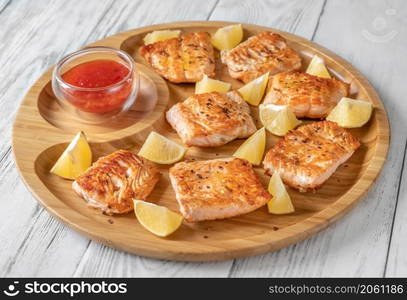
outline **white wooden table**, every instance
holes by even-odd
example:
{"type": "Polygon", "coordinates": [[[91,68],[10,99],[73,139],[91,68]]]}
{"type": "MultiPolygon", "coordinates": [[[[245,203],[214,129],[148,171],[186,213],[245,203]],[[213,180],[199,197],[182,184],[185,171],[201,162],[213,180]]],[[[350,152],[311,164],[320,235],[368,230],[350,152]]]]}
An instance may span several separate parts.
{"type": "Polygon", "coordinates": [[[351,0],[291,0],[236,1],[230,0],[208,0],[204,1],[178,0],[153,1],[79,0],[32,1],[28,0],[0,1],[0,253],[0,276],[82,276],[99,277],[104,276],[163,277],[229,277],[320,276],[324,277],[343,276],[407,276],[407,225],[407,198],[407,170],[405,161],[407,133],[407,86],[405,76],[407,69],[407,2],[403,0],[386,1],[374,0],[355,1],[351,0]],[[147,25],[182,20],[221,20],[264,25],[294,33],[323,45],[349,61],[365,75],[377,89],[387,110],[391,124],[391,145],[387,163],[377,183],[364,200],[349,214],[323,232],[303,242],[279,251],[251,258],[209,263],[187,263],[162,261],[135,256],[92,242],[62,224],[47,213],[31,195],[19,177],[13,161],[10,141],[13,118],[24,95],[37,78],[60,58],[86,44],[121,31],[147,25]]]}

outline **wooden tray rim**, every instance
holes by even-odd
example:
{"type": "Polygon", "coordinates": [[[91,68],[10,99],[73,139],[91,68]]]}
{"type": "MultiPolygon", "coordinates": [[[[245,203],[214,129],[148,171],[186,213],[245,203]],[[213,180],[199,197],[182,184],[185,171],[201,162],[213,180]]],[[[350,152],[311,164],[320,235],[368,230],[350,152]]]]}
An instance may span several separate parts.
{"type": "MultiPolygon", "coordinates": [[[[298,43],[305,44],[324,56],[333,59],[343,66],[359,80],[376,107],[376,116],[378,123],[375,150],[369,165],[374,163],[378,170],[368,174],[369,166],[354,185],[337,201],[328,207],[299,223],[280,229],[277,233],[273,231],[267,232],[253,236],[248,239],[238,239],[223,241],[221,247],[204,245],[198,250],[192,247],[193,250],[184,251],[175,245],[167,244],[164,253],[160,248],[148,247],[142,243],[137,247],[128,247],[124,244],[117,244],[114,238],[116,231],[108,227],[101,229],[99,224],[95,224],[86,217],[71,208],[54,196],[35,174],[34,161],[30,168],[24,167],[15,144],[18,134],[15,124],[20,120],[20,108],[16,115],[15,121],[13,125],[12,140],[13,155],[18,171],[24,182],[34,196],[47,210],[50,214],[91,239],[122,250],[149,257],[185,261],[205,261],[220,260],[243,257],[250,255],[255,255],[282,248],[305,239],[329,226],[353,208],[367,192],[379,175],[387,156],[390,137],[390,129],[386,111],[376,92],[364,76],[349,63],[329,50],[313,42],[300,37],[293,34],[267,27],[242,23],[244,28],[255,28],[263,30],[271,30],[279,33],[298,43]],[[58,200],[58,209],[54,209],[50,204],[58,200]],[[275,236],[287,235],[283,241],[275,236]],[[246,241],[246,246],[242,248],[241,241],[246,241]],[[31,187],[40,184],[42,188],[35,188],[31,187]],[[353,197],[343,197],[348,194],[353,197]],[[273,244],[278,241],[278,245],[273,244]]],[[[120,44],[130,37],[138,34],[155,30],[178,27],[220,27],[235,23],[233,22],[211,21],[187,21],[158,24],[142,27],[116,34],[86,46],[102,45],[113,46],[111,40],[120,39],[120,44]]],[[[44,76],[50,76],[51,66],[37,81],[27,93],[21,105],[25,103],[35,87],[37,88],[44,76]]],[[[61,136],[66,136],[62,131],[61,136]]]]}

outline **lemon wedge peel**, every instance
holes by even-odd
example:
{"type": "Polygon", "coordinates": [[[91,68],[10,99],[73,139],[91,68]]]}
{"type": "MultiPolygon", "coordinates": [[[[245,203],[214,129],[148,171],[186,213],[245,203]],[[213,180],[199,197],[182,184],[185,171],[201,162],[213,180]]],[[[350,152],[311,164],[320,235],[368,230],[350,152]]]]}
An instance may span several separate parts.
{"type": "Polygon", "coordinates": [[[262,99],[264,95],[265,91],[269,78],[269,72],[268,72],[248,83],[242,87],[238,89],[238,91],[245,101],[254,106],[258,106],[262,99]]]}
{"type": "Polygon", "coordinates": [[[66,179],[74,179],[81,175],[91,166],[92,160],[92,154],[91,149],[87,141],[86,136],[83,132],[76,133],[76,135],[58,159],[50,171],[51,173],[66,179]]]}
{"type": "Polygon", "coordinates": [[[154,31],[146,35],[143,40],[145,45],[151,44],[157,42],[167,40],[173,38],[179,37],[179,36],[181,32],[180,30],[161,30],[159,31],[154,31]]]}
{"type": "Polygon", "coordinates": [[[290,107],[285,105],[265,104],[261,104],[259,107],[259,114],[260,120],[263,125],[267,130],[273,134],[280,136],[284,136],[287,132],[295,128],[302,123],[300,120],[298,120],[290,107]]]}
{"type": "Polygon", "coordinates": [[[331,76],[329,72],[326,67],[323,59],[316,55],[314,55],[312,59],[307,68],[306,73],[316,76],[324,78],[331,78],[331,76]]]}
{"type": "Polygon", "coordinates": [[[204,75],[202,79],[196,83],[195,90],[195,94],[198,94],[212,92],[216,92],[225,93],[229,91],[231,87],[231,84],[229,83],[214,79],[210,78],[206,75],[204,75]]]}
{"type": "Polygon", "coordinates": [[[152,131],[149,135],[145,141],[138,154],[139,155],[151,161],[161,164],[171,164],[181,160],[184,156],[187,150],[186,148],[171,140],[161,135],[156,132],[152,131]]]}
{"type": "Polygon", "coordinates": [[[281,178],[278,173],[274,173],[271,178],[269,184],[268,189],[269,193],[273,196],[271,200],[267,203],[269,213],[276,214],[288,214],[294,212],[295,210],[290,197],[281,178]]]}
{"type": "Polygon", "coordinates": [[[362,100],[352,99],[344,97],[338,103],[333,109],[327,117],[326,120],[336,122],[340,126],[344,128],[356,128],[361,127],[367,123],[370,120],[374,107],[372,103],[367,101],[362,100]]]}
{"type": "Polygon", "coordinates": [[[242,41],[243,37],[243,29],[241,24],[233,24],[235,25],[231,25],[223,27],[218,29],[212,37],[211,42],[214,47],[219,50],[229,50],[234,48],[235,47],[242,41]]]}
{"type": "Polygon", "coordinates": [[[264,154],[266,143],[266,132],[264,127],[257,131],[245,141],[243,143],[235,152],[233,155],[235,157],[245,159],[254,165],[259,165],[261,162],[264,154]]]}
{"type": "Polygon", "coordinates": [[[161,237],[165,237],[171,234],[177,230],[181,225],[183,221],[183,217],[179,214],[172,211],[166,207],[157,205],[152,203],[140,200],[134,200],[134,211],[137,219],[142,226],[149,231],[154,234],[161,237]]]}

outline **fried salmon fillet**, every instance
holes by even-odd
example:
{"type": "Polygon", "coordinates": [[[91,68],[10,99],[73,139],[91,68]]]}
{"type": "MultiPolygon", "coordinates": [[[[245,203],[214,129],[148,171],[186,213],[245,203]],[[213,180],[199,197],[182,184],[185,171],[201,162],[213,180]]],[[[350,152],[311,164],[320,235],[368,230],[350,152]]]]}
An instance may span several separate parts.
{"type": "Polygon", "coordinates": [[[301,59],[297,52],[287,46],[287,42],[281,35],[270,32],[264,32],[251,37],[231,50],[226,50],[221,52],[221,59],[223,63],[227,65],[231,77],[238,79],[246,83],[257,78],[267,72],[271,75],[286,71],[296,70],[301,67],[301,59]]]}
{"type": "Polygon", "coordinates": [[[340,165],[350,158],[354,151],[358,149],[360,145],[359,141],[343,128],[339,127],[336,123],[328,121],[323,121],[319,122],[315,122],[309,125],[302,126],[295,130],[291,131],[272,148],[267,153],[263,163],[267,174],[271,175],[275,172],[279,173],[283,181],[290,186],[303,192],[308,191],[313,191],[321,186],[335,171],[340,165]]]}
{"type": "Polygon", "coordinates": [[[205,74],[209,77],[215,77],[215,65],[214,50],[210,40],[210,35],[206,32],[191,32],[193,33],[184,34],[179,37],[166,40],[146,45],[140,48],[140,53],[153,68],[157,72],[162,76],[172,82],[178,83],[185,82],[196,82],[202,79],[205,74]]]}
{"type": "Polygon", "coordinates": [[[318,118],[325,118],[342,97],[348,96],[349,85],[339,80],[335,79],[323,78],[305,73],[301,72],[292,71],[274,75],[271,79],[269,85],[269,89],[265,97],[264,103],[270,103],[278,105],[286,105],[290,106],[297,117],[318,118]]]}
{"type": "Polygon", "coordinates": [[[183,102],[175,104],[166,114],[166,118],[171,125],[177,132],[184,144],[191,146],[208,147],[221,146],[237,138],[244,138],[249,136],[256,131],[256,127],[250,113],[250,109],[248,105],[235,90],[225,94],[216,92],[205,93],[192,95],[183,102]]]}
{"type": "Polygon", "coordinates": [[[105,214],[109,215],[126,213],[133,210],[133,199],[138,199],[143,200],[148,196],[154,187],[160,176],[158,169],[155,164],[129,151],[123,150],[119,150],[111,154],[101,158],[94,163],[85,173],[77,178],[73,183],[73,189],[86,200],[89,206],[99,209],[105,214]]]}
{"type": "Polygon", "coordinates": [[[266,204],[271,198],[270,194],[265,190],[254,172],[251,165],[248,161],[237,158],[228,158],[205,161],[184,162],[178,163],[170,169],[169,174],[171,182],[176,194],[176,198],[179,204],[181,213],[187,221],[192,222],[207,220],[222,219],[248,213],[266,204]]]}

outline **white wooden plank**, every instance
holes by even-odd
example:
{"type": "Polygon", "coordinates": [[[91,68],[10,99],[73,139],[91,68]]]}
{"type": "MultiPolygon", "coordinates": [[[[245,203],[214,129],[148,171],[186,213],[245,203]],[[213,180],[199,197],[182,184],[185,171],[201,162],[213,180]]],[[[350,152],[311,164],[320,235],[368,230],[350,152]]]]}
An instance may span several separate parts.
{"type": "Polygon", "coordinates": [[[0,228],[1,251],[0,264],[0,276],[65,276],[72,274],[88,244],[88,240],[62,225],[46,213],[32,197],[18,176],[11,157],[10,138],[10,129],[14,115],[23,96],[30,86],[37,78],[47,68],[68,49],[76,49],[84,43],[92,28],[98,24],[99,20],[112,1],[87,2],[77,1],[71,1],[69,7],[62,1],[51,2],[45,1],[13,1],[0,13],[0,21],[3,25],[3,29],[0,33],[0,50],[2,54],[0,58],[0,66],[2,70],[2,77],[0,81],[0,110],[1,114],[0,123],[0,172],[1,176],[0,185],[0,210],[8,213],[2,220],[0,228]],[[88,14],[86,26],[77,29],[75,24],[80,24],[83,18],[83,13],[88,14]],[[94,10],[96,4],[99,4],[99,13],[94,10]],[[78,35],[75,39],[70,40],[67,36],[73,36],[78,35]],[[61,34],[63,28],[65,35],[61,34]]]}
{"type": "MultiPolygon", "coordinates": [[[[24,211],[18,218],[18,224],[12,216],[0,225],[0,240],[8,241],[1,246],[0,268],[3,276],[101,276],[226,276],[231,262],[200,264],[167,262],[142,258],[124,253],[93,243],[88,246],[87,240],[61,225],[40,209],[18,179],[9,155],[9,126],[19,100],[30,85],[47,67],[55,62],[62,54],[75,50],[85,43],[119,31],[143,25],[187,19],[204,19],[211,12],[205,8],[215,2],[190,5],[181,1],[162,1],[115,2],[111,9],[106,9],[112,2],[91,1],[77,3],[58,1],[49,4],[38,1],[24,2],[13,1],[0,16],[0,21],[8,26],[0,34],[1,67],[3,76],[0,81],[0,133],[4,138],[0,138],[0,174],[6,174],[8,180],[0,179],[0,210],[10,212],[16,205],[24,211]],[[21,53],[21,49],[27,49],[24,60],[16,54],[21,53]],[[97,20],[102,11],[106,13],[102,19],[97,20]],[[38,59],[37,53],[43,53],[49,51],[38,59]],[[16,232],[14,236],[10,238],[10,232],[16,232]],[[34,34],[41,29],[43,34],[34,34]],[[26,207],[30,200],[32,207],[26,207]],[[5,82],[4,73],[9,78],[5,82]]],[[[333,228],[308,241],[278,252],[249,259],[236,261],[231,272],[231,276],[344,276],[377,274],[376,269],[383,269],[384,261],[371,262],[374,254],[384,252],[383,242],[389,235],[391,205],[387,208],[389,200],[397,189],[397,184],[390,181],[392,176],[384,178],[364,202],[350,215],[333,228]],[[365,255],[366,247],[380,247],[369,252],[365,255]],[[358,219],[373,217],[370,222],[358,219]],[[361,209],[364,213],[355,213],[361,209]]],[[[362,19],[356,30],[360,30],[388,7],[381,9],[379,3],[372,4],[375,8],[370,14],[360,7],[334,2],[327,5],[328,12],[323,15],[316,40],[350,60],[370,78],[376,86],[385,78],[376,75],[383,70],[388,70],[391,76],[380,85],[380,91],[386,100],[386,105],[396,117],[405,115],[406,110],[396,113],[396,96],[401,96],[401,92],[393,93],[389,88],[401,89],[401,85],[389,68],[382,68],[389,60],[375,66],[370,66],[372,58],[389,59],[377,49],[367,60],[365,53],[369,53],[371,45],[357,40],[363,37],[353,34],[349,40],[350,49],[362,47],[361,58],[347,49],[343,40],[337,41],[331,35],[340,28],[347,37],[349,32],[341,28],[344,22],[351,24],[358,18],[362,19]],[[353,15],[347,15],[349,6],[356,10],[353,15]],[[339,12],[336,17],[331,15],[337,8],[339,12]],[[323,31],[320,26],[328,26],[323,31]]],[[[301,1],[251,1],[220,1],[211,15],[211,19],[236,21],[271,26],[311,38],[324,1],[305,2],[301,1]]],[[[400,160],[395,158],[397,144],[387,168],[387,174],[395,174],[392,168],[400,169],[400,160]]],[[[393,135],[398,137],[405,119],[400,119],[402,124],[393,130],[393,135]]],[[[400,49],[399,60],[406,44],[389,46],[400,49]]],[[[395,29],[401,28],[400,20],[396,19],[395,29]]],[[[392,269],[389,258],[388,270],[392,269]]],[[[406,12],[397,7],[401,14],[406,12]]],[[[397,274],[402,274],[403,270],[399,269],[397,274]]]]}
{"type": "MultiPolygon", "coordinates": [[[[399,188],[398,196],[397,209],[395,213],[395,216],[391,238],[387,264],[385,272],[385,277],[407,277],[407,259],[406,255],[407,243],[407,227],[405,226],[407,218],[407,140],[404,155],[404,161],[403,172],[400,181],[401,184],[399,188]]],[[[397,181],[398,177],[393,179],[397,181]]]]}
{"type": "Polygon", "coordinates": [[[220,262],[192,263],[188,262],[176,262],[159,260],[136,256],[109,248],[109,247],[101,245],[92,242],[73,276],[78,277],[103,277],[107,276],[112,277],[200,277],[224,277],[228,274],[232,264],[232,260],[220,262]]]}
{"type": "MultiPolygon", "coordinates": [[[[233,261],[223,262],[218,262],[206,264],[193,263],[173,262],[149,259],[132,255],[92,242],[73,276],[111,276],[118,277],[122,276],[139,277],[172,277],[177,276],[181,277],[194,276],[227,276],[233,261]]],[[[128,8],[119,16],[112,15],[109,22],[106,26],[108,29],[104,35],[110,35],[113,33],[150,24],[161,23],[185,20],[203,20],[207,18],[215,5],[216,1],[209,1],[191,6],[189,1],[158,1],[161,5],[158,11],[151,10],[151,2],[144,1],[135,6],[137,9],[137,15],[142,15],[144,18],[133,18],[132,10],[128,8]],[[173,14],[174,10],[177,10],[177,14],[173,14]]]]}
{"type": "MultiPolygon", "coordinates": [[[[18,106],[16,99],[22,99],[23,94],[42,72],[64,54],[72,51],[89,42],[117,32],[148,24],[180,20],[205,19],[213,8],[215,1],[210,1],[199,5],[191,6],[188,1],[156,1],[120,2],[91,0],[85,5],[72,2],[57,1],[49,5],[45,2],[15,2],[0,15],[0,20],[11,27],[0,33],[3,42],[0,46],[3,54],[0,63],[3,69],[2,74],[7,74],[0,84],[0,109],[2,116],[0,123],[0,132],[4,134],[0,142],[0,156],[2,160],[0,174],[7,174],[7,180],[2,182],[0,189],[2,200],[0,206],[3,211],[16,211],[15,205],[20,208],[19,218],[11,217],[1,224],[0,239],[10,241],[2,245],[2,254],[0,264],[3,276],[68,276],[73,274],[79,262],[83,271],[90,269],[94,272],[88,276],[107,275],[103,273],[105,265],[110,270],[109,264],[104,265],[100,263],[106,261],[106,255],[115,257],[114,261],[127,261],[124,265],[115,265],[118,276],[126,269],[128,259],[139,267],[135,269],[140,276],[148,276],[148,270],[152,270],[152,277],[157,272],[156,268],[148,266],[148,261],[138,261],[138,257],[122,253],[109,248],[105,251],[100,251],[106,247],[92,243],[84,260],[79,260],[89,245],[88,240],[75,233],[52,218],[41,208],[26,190],[13,167],[10,152],[10,131],[11,121],[18,106]],[[30,48],[22,58],[21,52],[26,48],[30,48]],[[91,268],[95,262],[101,270],[91,268]],[[94,252],[103,254],[95,259],[94,252]],[[41,36],[35,33],[43,29],[41,36]],[[89,269],[86,260],[92,258],[89,262],[89,269]],[[10,184],[16,188],[10,190],[10,184]],[[18,219],[20,226],[15,225],[18,219]],[[9,236],[14,231],[15,235],[9,236]]],[[[175,272],[188,273],[192,266],[175,264],[168,270],[167,277],[175,272]]],[[[227,270],[221,274],[227,274],[232,262],[218,264],[219,268],[227,270]]],[[[209,271],[217,272],[216,266],[212,266],[209,271]]],[[[203,269],[210,267],[206,264],[203,269]]],[[[166,274],[160,271],[163,277],[166,274]]]]}
{"type": "Polygon", "coordinates": [[[91,33],[90,40],[97,40],[110,35],[123,31],[149,25],[172,22],[181,21],[206,20],[209,15],[216,4],[216,0],[194,2],[191,6],[191,1],[185,0],[172,0],[168,1],[154,0],[145,1],[141,0],[137,1],[124,1],[115,4],[114,9],[108,10],[103,20],[97,28],[91,33]]]}
{"type": "MultiPolygon", "coordinates": [[[[324,9],[314,40],[332,50],[349,61],[366,75],[379,92],[388,112],[392,127],[392,141],[387,163],[375,187],[360,204],[347,216],[325,231],[304,242],[277,252],[249,259],[238,261],[234,266],[231,276],[318,276],[322,277],[345,276],[382,276],[384,271],[398,186],[398,177],[400,173],[406,136],[406,123],[407,105],[403,100],[404,79],[400,75],[400,70],[407,68],[407,62],[402,58],[406,52],[406,44],[402,37],[407,33],[401,16],[406,15],[407,8],[402,1],[328,1],[324,9]],[[398,16],[388,16],[388,26],[380,31],[399,30],[399,36],[384,43],[379,43],[364,37],[364,29],[375,33],[373,26],[376,17],[385,16],[387,9],[396,9],[398,16]]],[[[402,267],[397,274],[406,274],[402,267]]],[[[401,256],[403,247],[398,248],[401,256]]]]}
{"type": "Polygon", "coordinates": [[[403,79],[402,70],[405,70],[407,65],[404,56],[407,51],[407,32],[405,16],[407,12],[406,2],[397,4],[391,2],[381,16],[387,20],[386,32],[396,32],[397,34],[393,39],[383,45],[383,51],[390,51],[383,57],[379,57],[388,65],[387,69],[380,71],[383,77],[390,75],[391,77],[382,83],[382,88],[390,91],[383,96],[391,100],[393,113],[391,119],[393,130],[398,132],[391,137],[395,143],[400,144],[394,151],[395,155],[399,156],[397,168],[402,165],[401,160],[403,153],[401,146],[404,142],[404,161],[403,172],[400,179],[396,176],[391,176],[390,180],[395,184],[400,181],[398,193],[397,209],[395,215],[388,256],[387,267],[384,275],[387,277],[407,277],[407,259],[405,254],[407,247],[407,239],[406,241],[407,230],[405,225],[407,217],[407,143],[406,138],[407,134],[406,130],[407,126],[407,103],[403,100],[405,97],[405,86],[403,79]]]}
{"type": "Polygon", "coordinates": [[[221,0],[216,7],[211,16],[210,20],[232,21],[266,26],[290,32],[307,38],[311,38],[317,25],[318,20],[324,4],[324,0],[301,1],[297,0],[292,1],[276,0],[271,1],[267,0],[251,1],[221,0]]]}
{"type": "MultiPolygon", "coordinates": [[[[188,263],[159,261],[146,258],[139,258],[135,260],[127,254],[121,253],[121,254],[106,247],[98,245],[92,243],[84,257],[84,262],[80,264],[74,276],[107,276],[128,276],[135,277],[139,276],[154,277],[178,277],[197,276],[226,277],[230,272],[230,268],[232,261],[205,263],[188,263]],[[104,259],[106,256],[110,259],[104,259]]],[[[275,19],[267,17],[267,23],[261,24],[273,26],[274,21],[276,25],[273,27],[284,28],[285,26],[297,28],[298,24],[301,24],[301,31],[304,35],[307,31],[311,36],[316,25],[323,1],[313,1],[310,5],[300,1],[292,2],[289,6],[282,1],[273,2],[267,1],[257,1],[255,7],[252,2],[250,11],[254,11],[260,12],[270,10],[274,11],[277,17],[275,19]],[[289,20],[283,20],[283,15],[290,15],[289,20]],[[295,6],[295,13],[291,12],[295,6]],[[309,16],[305,18],[302,16],[309,16]]],[[[220,1],[213,11],[210,17],[211,20],[222,20],[240,22],[254,23],[246,14],[240,13],[241,8],[245,11],[246,1],[220,1]]]]}
{"type": "Polygon", "coordinates": [[[11,2],[11,0],[1,0],[0,3],[0,15],[1,13],[11,2]]]}
{"type": "Polygon", "coordinates": [[[7,211],[7,217],[3,217],[0,229],[0,238],[2,242],[0,245],[0,252],[2,255],[0,263],[0,276],[11,276],[15,277],[24,276],[66,276],[72,272],[80,260],[86,248],[88,241],[84,238],[63,225],[53,218],[30,197],[28,197],[28,192],[21,181],[15,182],[16,171],[13,167],[10,172],[6,172],[0,182],[0,189],[2,192],[2,202],[7,201],[9,205],[0,205],[3,212],[7,211]]]}

